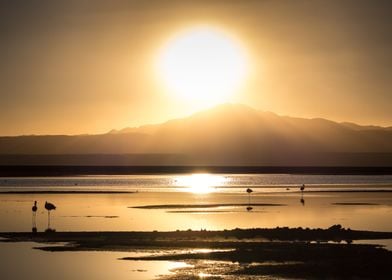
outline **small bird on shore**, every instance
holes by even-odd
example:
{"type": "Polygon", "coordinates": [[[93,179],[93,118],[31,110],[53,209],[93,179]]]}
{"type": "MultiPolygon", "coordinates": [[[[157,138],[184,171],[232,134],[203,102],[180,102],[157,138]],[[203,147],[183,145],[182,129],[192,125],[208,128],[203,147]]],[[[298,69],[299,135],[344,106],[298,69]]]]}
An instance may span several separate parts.
{"type": "Polygon", "coordinates": [[[302,193],[305,189],[305,184],[303,184],[300,188],[300,189],[302,193]]]}

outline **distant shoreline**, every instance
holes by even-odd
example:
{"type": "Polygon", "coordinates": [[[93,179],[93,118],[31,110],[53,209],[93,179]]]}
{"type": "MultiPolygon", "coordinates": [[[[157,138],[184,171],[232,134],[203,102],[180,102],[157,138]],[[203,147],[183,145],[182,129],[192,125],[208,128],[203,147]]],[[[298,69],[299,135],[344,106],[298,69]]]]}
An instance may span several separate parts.
{"type": "Polygon", "coordinates": [[[17,177],[60,176],[97,175],[133,175],[138,174],[142,175],[147,174],[166,174],[203,173],[238,174],[298,174],[321,175],[392,175],[392,166],[388,167],[344,166],[201,166],[203,165],[195,166],[86,166],[56,165],[0,165],[0,177],[17,177]]]}

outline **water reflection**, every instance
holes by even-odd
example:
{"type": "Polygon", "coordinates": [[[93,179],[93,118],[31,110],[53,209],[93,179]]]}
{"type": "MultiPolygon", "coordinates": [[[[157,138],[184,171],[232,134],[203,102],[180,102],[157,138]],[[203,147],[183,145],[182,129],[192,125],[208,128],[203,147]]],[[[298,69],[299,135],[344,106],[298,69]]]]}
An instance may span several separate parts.
{"type": "Polygon", "coordinates": [[[187,191],[194,193],[209,193],[213,191],[213,187],[217,187],[225,185],[228,180],[225,176],[218,175],[212,174],[193,174],[189,175],[181,176],[175,178],[174,181],[175,186],[180,187],[188,187],[187,191]]]}
{"type": "Polygon", "coordinates": [[[164,261],[119,261],[119,259],[129,256],[129,252],[65,252],[57,253],[31,249],[38,246],[36,243],[25,242],[15,243],[0,243],[0,271],[2,280],[21,279],[37,280],[48,279],[64,280],[85,279],[104,280],[108,279],[125,280],[133,279],[144,280],[156,279],[157,276],[168,275],[172,274],[171,270],[190,266],[182,262],[164,261]]]}
{"type": "MultiPolygon", "coordinates": [[[[60,207],[51,213],[51,223],[49,228],[54,228],[58,231],[139,231],[189,229],[223,229],[284,226],[295,227],[326,228],[337,223],[353,229],[392,231],[392,224],[388,221],[392,220],[392,193],[379,193],[371,192],[357,193],[305,192],[303,198],[306,202],[306,208],[302,206],[300,193],[286,193],[272,194],[263,192],[262,195],[251,194],[250,206],[246,189],[242,188],[241,192],[236,194],[215,192],[203,195],[187,192],[170,193],[166,192],[142,192],[131,194],[0,194],[0,231],[32,231],[32,200],[38,200],[38,208],[35,225],[39,232],[47,228],[47,214],[43,206],[45,199],[54,202],[60,207]],[[162,205],[185,205],[190,209],[179,209],[184,211],[168,211],[168,209],[151,209],[131,208],[137,206],[162,205]],[[218,205],[230,205],[234,204],[240,206],[222,206],[215,209],[201,207],[209,204],[218,205]],[[248,215],[247,207],[254,207],[249,211],[254,215],[248,215]],[[199,206],[198,211],[187,211],[194,210],[195,206],[199,206]]],[[[258,189],[257,194],[262,194],[258,189]]]]}
{"type": "Polygon", "coordinates": [[[48,227],[45,231],[45,233],[50,233],[48,234],[52,233],[55,233],[56,231],[56,229],[48,227]]]}

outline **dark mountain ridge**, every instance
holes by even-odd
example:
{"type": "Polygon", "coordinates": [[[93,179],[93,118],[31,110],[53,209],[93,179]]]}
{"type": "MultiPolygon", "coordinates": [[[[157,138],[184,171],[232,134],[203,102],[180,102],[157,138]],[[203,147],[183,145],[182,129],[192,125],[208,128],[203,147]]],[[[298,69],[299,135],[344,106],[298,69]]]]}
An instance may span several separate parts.
{"type": "Polygon", "coordinates": [[[128,128],[99,135],[55,136],[34,136],[0,137],[0,164],[7,164],[4,159],[12,160],[18,154],[21,165],[23,156],[35,156],[37,162],[42,155],[73,158],[76,164],[83,156],[102,155],[112,155],[128,157],[128,159],[117,164],[178,165],[282,165],[377,165],[381,166],[392,165],[392,129],[373,126],[362,126],[350,123],[339,123],[319,118],[309,119],[280,116],[273,113],[255,110],[247,106],[234,104],[224,104],[208,110],[202,111],[185,118],[171,120],[161,124],[143,126],[135,128],[128,128]],[[144,154],[148,159],[146,163],[143,159],[144,154]]]}

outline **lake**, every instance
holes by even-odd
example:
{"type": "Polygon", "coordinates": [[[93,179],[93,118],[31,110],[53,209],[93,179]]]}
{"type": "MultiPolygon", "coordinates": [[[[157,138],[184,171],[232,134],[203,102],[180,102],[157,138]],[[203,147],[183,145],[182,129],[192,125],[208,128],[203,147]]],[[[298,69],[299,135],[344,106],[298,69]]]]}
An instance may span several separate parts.
{"type": "MultiPolygon", "coordinates": [[[[28,232],[35,228],[39,233],[48,229],[59,231],[151,231],[198,230],[202,229],[213,230],[241,228],[305,227],[316,228],[327,228],[335,224],[340,224],[344,227],[361,230],[392,231],[392,176],[368,175],[338,175],[242,174],[175,174],[169,175],[95,176],[24,178],[0,178],[0,232],[28,232]],[[44,208],[45,200],[55,204],[57,208],[49,214],[44,208]],[[31,208],[34,201],[38,201],[38,210],[36,216],[32,216],[31,208]],[[300,187],[305,184],[305,190],[301,192],[300,187]],[[251,193],[246,192],[247,188],[253,189],[251,193]]],[[[73,252],[51,253],[31,249],[38,244],[30,243],[0,243],[0,259],[4,260],[0,267],[6,277],[1,279],[26,279],[48,279],[49,275],[62,274],[59,279],[73,279],[91,274],[93,279],[152,279],[164,274],[171,274],[171,269],[188,265],[182,262],[161,262],[157,261],[129,262],[117,260],[127,254],[114,252],[73,252]],[[116,271],[113,276],[106,271],[116,271]],[[80,262],[86,263],[81,267],[80,262]],[[60,274],[64,270],[68,273],[60,274]]]]}

